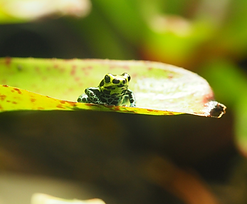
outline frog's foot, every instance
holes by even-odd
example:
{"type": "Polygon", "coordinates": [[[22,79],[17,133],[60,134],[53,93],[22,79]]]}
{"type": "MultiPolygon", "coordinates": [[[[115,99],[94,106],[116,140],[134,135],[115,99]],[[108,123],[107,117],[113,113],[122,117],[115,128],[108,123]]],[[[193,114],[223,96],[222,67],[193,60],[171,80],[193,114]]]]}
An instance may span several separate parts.
{"type": "Polygon", "coordinates": [[[77,102],[85,103],[89,103],[88,98],[88,96],[84,94],[83,94],[78,97],[77,102]]]}
{"type": "Polygon", "coordinates": [[[134,103],[130,104],[130,107],[136,107],[136,105],[137,104],[134,103]]]}
{"type": "Polygon", "coordinates": [[[88,99],[90,103],[101,105],[102,105],[106,104],[96,98],[91,98],[89,97],[88,99]]]}

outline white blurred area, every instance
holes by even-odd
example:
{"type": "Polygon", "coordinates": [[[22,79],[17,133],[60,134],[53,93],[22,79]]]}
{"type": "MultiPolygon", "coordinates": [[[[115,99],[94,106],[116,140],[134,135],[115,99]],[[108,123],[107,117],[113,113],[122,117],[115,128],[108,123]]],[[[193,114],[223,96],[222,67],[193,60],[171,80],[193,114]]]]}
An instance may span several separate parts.
{"type": "Polygon", "coordinates": [[[88,0],[0,0],[0,16],[1,18],[1,13],[10,17],[17,18],[15,19],[29,20],[33,20],[52,15],[52,14],[59,15],[70,15],[78,17],[82,17],[87,15],[90,11],[91,7],[91,2],[88,0]]]}
{"type": "Polygon", "coordinates": [[[44,177],[33,176],[21,174],[5,173],[0,173],[0,204],[30,204],[32,195],[36,193],[42,193],[58,197],[64,199],[76,199],[85,200],[92,199],[98,196],[96,194],[91,192],[97,192],[94,188],[88,185],[82,186],[69,181],[63,180],[57,180],[52,178],[44,177]]]}

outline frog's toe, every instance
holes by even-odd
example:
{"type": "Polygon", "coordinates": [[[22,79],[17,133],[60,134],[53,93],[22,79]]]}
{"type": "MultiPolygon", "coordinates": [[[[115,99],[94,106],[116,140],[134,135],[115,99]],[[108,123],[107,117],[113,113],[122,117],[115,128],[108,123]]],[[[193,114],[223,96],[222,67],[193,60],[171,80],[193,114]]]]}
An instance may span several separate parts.
{"type": "Polygon", "coordinates": [[[136,104],[130,104],[130,107],[136,107],[136,104]]]}
{"type": "Polygon", "coordinates": [[[82,98],[80,97],[78,97],[77,102],[82,102],[82,98]]]}

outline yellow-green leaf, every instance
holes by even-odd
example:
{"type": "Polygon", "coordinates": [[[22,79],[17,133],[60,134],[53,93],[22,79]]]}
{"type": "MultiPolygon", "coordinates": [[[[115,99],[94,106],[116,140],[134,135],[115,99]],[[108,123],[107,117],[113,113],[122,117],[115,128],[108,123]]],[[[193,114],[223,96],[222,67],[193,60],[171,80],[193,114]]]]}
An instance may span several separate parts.
{"type": "Polygon", "coordinates": [[[196,74],[181,68],[161,63],[144,61],[130,61],[110,60],[86,59],[82,60],[78,59],[66,60],[59,59],[7,58],[2,58],[0,61],[0,82],[2,85],[0,88],[0,111],[25,110],[73,110],[84,109],[89,110],[112,111],[143,114],[158,115],[171,115],[184,113],[204,116],[221,117],[225,110],[225,106],[215,101],[212,90],[207,82],[202,78],[196,74]],[[76,101],[79,95],[82,94],[87,87],[96,87],[99,83],[106,73],[120,74],[124,72],[131,74],[130,89],[134,92],[138,107],[111,106],[77,103],[76,101]]]}

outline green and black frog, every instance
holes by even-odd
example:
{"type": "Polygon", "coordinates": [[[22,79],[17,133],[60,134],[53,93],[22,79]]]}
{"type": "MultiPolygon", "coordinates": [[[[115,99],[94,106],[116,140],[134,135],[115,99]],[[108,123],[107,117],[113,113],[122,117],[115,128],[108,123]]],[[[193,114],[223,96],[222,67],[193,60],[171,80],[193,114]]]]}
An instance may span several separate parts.
{"type": "Polygon", "coordinates": [[[129,74],[125,73],[124,73],[120,75],[115,75],[108,73],[110,74],[106,74],[100,83],[98,87],[90,87],[86,89],[85,90],[85,94],[80,95],[77,100],[79,102],[86,103],[90,103],[106,105],[125,106],[135,107],[136,103],[135,98],[133,92],[129,89],[128,88],[129,82],[131,78],[129,74]]]}

